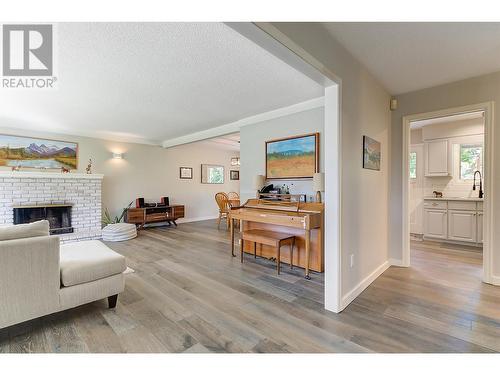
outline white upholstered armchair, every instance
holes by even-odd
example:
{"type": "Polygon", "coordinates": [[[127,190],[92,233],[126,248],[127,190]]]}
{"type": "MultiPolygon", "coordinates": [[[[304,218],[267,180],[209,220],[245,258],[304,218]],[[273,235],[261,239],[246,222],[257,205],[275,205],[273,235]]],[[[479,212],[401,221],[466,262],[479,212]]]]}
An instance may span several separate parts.
{"type": "Polygon", "coordinates": [[[49,225],[46,220],[35,223],[4,227],[0,227],[0,329],[5,327],[45,315],[108,297],[110,308],[116,305],[117,295],[124,290],[124,272],[126,268],[125,258],[110,249],[100,241],[84,241],[60,245],[58,236],[49,236],[49,225]]]}

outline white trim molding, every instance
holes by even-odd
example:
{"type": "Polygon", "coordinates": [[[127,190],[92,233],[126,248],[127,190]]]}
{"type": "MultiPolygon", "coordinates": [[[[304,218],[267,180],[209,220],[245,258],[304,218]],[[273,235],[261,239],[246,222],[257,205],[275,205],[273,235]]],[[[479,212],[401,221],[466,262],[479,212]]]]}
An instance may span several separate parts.
{"type": "Polygon", "coordinates": [[[320,97],[295,104],[241,119],[237,121],[211,128],[206,130],[193,133],[183,136],[163,141],[161,145],[165,148],[168,148],[180,145],[208,139],[239,132],[242,127],[256,124],[265,121],[312,109],[322,107],[324,106],[324,97],[320,97]]]}
{"type": "Polygon", "coordinates": [[[350,291],[345,294],[342,298],[342,310],[344,309],[357,297],[373,282],[381,275],[391,266],[390,261],[385,261],[370,274],[358,284],[350,291]]]}
{"type": "Polygon", "coordinates": [[[495,197],[495,191],[493,188],[493,182],[495,178],[493,165],[494,157],[493,141],[494,137],[494,102],[486,102],[476,104],[417,114],[404,116],[402,120],[403,131],[402,196],[402,252],[402,266],[410,267],[410,253],[409,212],[408,208],[409,194],[409,174],[408,165],[410,141],[410,122],[418,120],[424,120],[463,113],[483,111],[485,124],[484,141],[484,181],[485,193],[483,207],[484,215],[483,262],[483,282],[493,284],[500,285],[500,278],[492,275],[493,258],[492,254],[493,238],[493,204],[495,197]]]}

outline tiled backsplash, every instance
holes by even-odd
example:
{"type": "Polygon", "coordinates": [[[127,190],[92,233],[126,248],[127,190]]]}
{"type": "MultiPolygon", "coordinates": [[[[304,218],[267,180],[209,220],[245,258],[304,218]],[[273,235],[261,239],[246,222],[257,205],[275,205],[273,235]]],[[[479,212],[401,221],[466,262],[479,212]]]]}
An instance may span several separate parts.
{"type": "MultiPolygon", "coordinates": [[[[479,191],[478,187],[475,191],[472,190],[473,180],[460,180],[455,178],[449,177],[424,177],[424,196],[432,196],[434,191],[438,191],[443,192],[444,197],[477,197],[479,191]]],[[[476,181],[477,185],[480,182],[476,181]]]]}

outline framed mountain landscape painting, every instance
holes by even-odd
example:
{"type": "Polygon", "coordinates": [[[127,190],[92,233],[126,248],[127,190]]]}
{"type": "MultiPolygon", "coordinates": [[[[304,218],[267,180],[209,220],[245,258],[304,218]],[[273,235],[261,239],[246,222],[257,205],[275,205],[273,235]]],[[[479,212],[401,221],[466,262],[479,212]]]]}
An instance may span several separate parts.
{"type": "Polygon", "coordinates": [[[77,169],[78,163],[78,144],[70,142],[10,135],[0,135],[0,166],[45,169],[61,169],[61,167],[69,169],[77,169]]]}
{"type": "Polygon", "coordinates": [[[268,141],[266,143],[266,179],[287,179],[312,178],[314,173],[319,170],[319,132],[303,135],[268,141]]]}

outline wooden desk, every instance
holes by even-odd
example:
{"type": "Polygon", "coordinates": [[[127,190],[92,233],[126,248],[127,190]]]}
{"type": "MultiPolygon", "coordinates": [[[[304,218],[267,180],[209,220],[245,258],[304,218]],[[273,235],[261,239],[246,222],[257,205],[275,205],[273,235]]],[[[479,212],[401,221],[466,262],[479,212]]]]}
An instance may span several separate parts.
{"type": "Polygon", "coordinates": [[[229,199],[229,203],[230,203],[232,207],[239,207],[240,205],[240,199],[229,199]]]}
{"type": "MultiPolygon", "coordinates": [[[[293,259],[284,256],[283,263],[292,263],[304,268],[306,278],[310,279],[309,273],[310,269],[320,272],[324,271],[323,252],[323,217],[324,205],[320,203],[296,203],[296,209],[281,203],[274,204],[255,199],[250,199],[242,207],[230,210],[231,248],[232,253],[234,257],[234,236],[235,220],[241,220],[240,230],[263,229],[292,234],[297,238],[293,259]]],[[[263,245],[260,249],[260,256],[267,257],[274,257],[275,249],[263,245]]],[[[248,243],[244,243],[244,252],[253,253],[253,247],[248,243]]]]}

